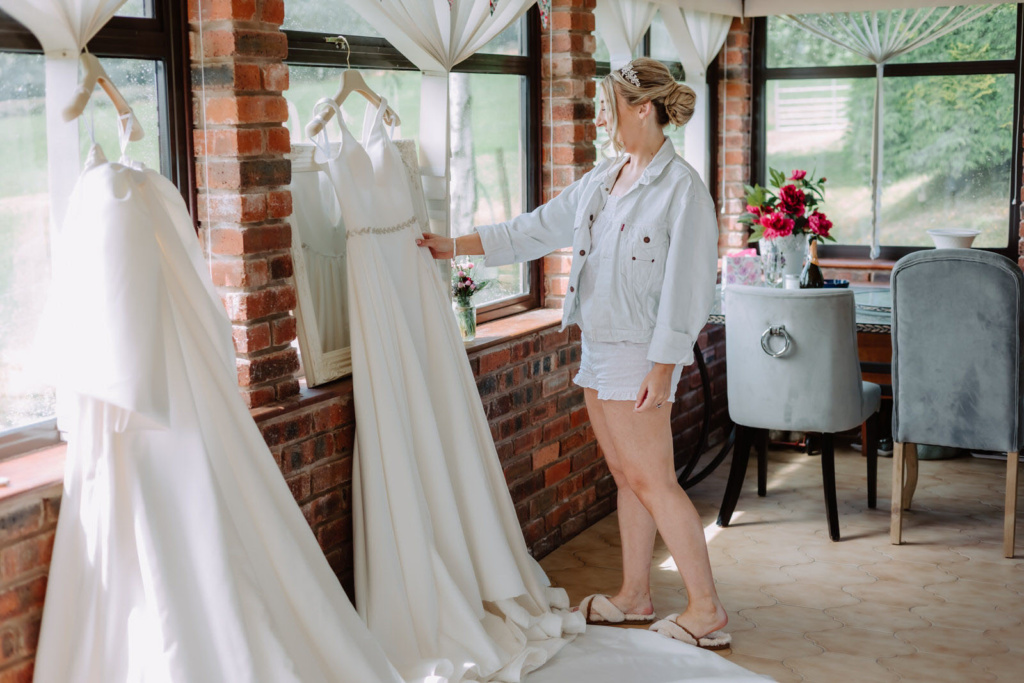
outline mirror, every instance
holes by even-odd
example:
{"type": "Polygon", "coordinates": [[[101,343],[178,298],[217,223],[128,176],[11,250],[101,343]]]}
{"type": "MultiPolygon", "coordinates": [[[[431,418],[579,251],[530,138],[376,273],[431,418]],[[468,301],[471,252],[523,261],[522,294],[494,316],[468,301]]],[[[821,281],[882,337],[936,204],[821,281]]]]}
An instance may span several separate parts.
{"type": "MultiPolygon", "coordinates": [[[[296,311],[298,339],[303,368],[308,386],[316,386],[350,374],[352,370],[347,292],[346,231],[335,192],[321,155],[313,144],[293,144],[290,156],[292,167],[292,243],[291,253],[297,300],[296,311]]],[[[415,143],[411,140],[396,140],[413,194],[413,204],[420,227],[429,225],[415,143]]],[[[331,145],[331,154],[337,152],[339,142],[331,145]]]]}

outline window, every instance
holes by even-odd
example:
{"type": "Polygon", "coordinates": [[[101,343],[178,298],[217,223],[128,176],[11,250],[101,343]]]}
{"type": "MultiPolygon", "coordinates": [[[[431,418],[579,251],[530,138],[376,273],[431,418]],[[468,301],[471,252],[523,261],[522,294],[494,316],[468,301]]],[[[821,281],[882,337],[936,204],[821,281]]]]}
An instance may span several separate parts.
{"type": "MultiPolygon", "coordinates": [[[[937,40],[887,63],[884,74],[884,143],[879,234],[884,258],[895,259],[917,248],[933,246],[926,230],[935,227],[963,227],[981,230],[973,246],[996,250],[1016,258],[1020,164],[1017,151],[1021,130],[1016,103],[1019,98],[1021,13],[1016,4],[1006,4],[937,40]]],[[[870,238],[870,190],[871,140],[875,69],[867,60],[776,18],[756,20],[754,46],[764,46],[755,53],[755,116],[754,179],[764,185],[769,168],[812,170],[828,178],[826,210],[836,227],[833,234],[842,244],[824,246],[823,256],[867,257],[870,238]]]]}
{"type": "MultiPolygon", "coordinates": [[[[677,81],[682,81],[684,77],[683,67],[659,12],[655,17],[650,28],[638,47],[635,56],[648,56],[663,62],[669,69],[677,81]]],[[[599,33],[595,31],[597,45],[595,53],[596,69],[596,77],[599,81],[610,72],[610,56],[607,48],[599,33]]],[[[665,129],[665,134],[672,142],[678,155],[683,156],[685,135],[684,128],[678,128],[670,124],[665,129]]],[[[607,134],[603,128],[598,129],[596,143],[599,155],[613,153],[609,146],[606,152],[602,152],[602,147],[608,140],[607,134]]],[[[599,86],[595,98],[595,111],[599,111],[601,94],[599,86]]]]}
{"type": "MultiPolygon", "coordinates": [[[[452,160],[451,165],[451,223],[453,235],[467,234],[474,226],[505,220],[535,207],[539,199],[539,122],[534,112],[539,110],[539,15],[532,8],[523,19],[508,27],[473,56],[456,66],[450,78],[452,160]]],[[[293,144],[305,142],[303,130],[318,99],[332,94],[345,68],[361,69],[368,83],[389,102],[403,120],[395,138],[418,138],[421,73],[355,12],[326,9],[316,0],[289,0],[284,25],[289,41],[290,89],[284,93],[288,101],[293,144]],[[343,34],[350,45],[350,53],[326,40],[343,34]]],[[[483,278],[494,282],[475,299],[482,322],[539,306],[539,264],[519,264],[491,269],[482,267],[482,259],[477,259],[483,278]]],[[[356,96],[343,104],[347,127],[354,131],[360,130],[366,104],[356,96]]],[[[338,131],[332,127],[332,140],[338,131]]]]}
{"type": "MultiPolygon", "coordinates": [[[[28,450],[58,440],[54,417],[55,401],[52,389],[36,382],[29,368],[34,336],[44,304],[50,275],[50,249],[45,106],[45,63],[39,44],[30,32],[0,11],[0,143],[6,154],[0,161],[0,457],[28,450]]],[[[189,176],[192,165],[187,107],[188,69],[182,5],[161,0],[130,0],[89,44],[136,113],[147,134],[144,139],[131,145],[130,156],[150,167],[160,169],[191,200],[189,176]]],[[[119,154],[116,118],[111,102],[98,91],[79,122],[83,160],[91,143],[90,130],[112,159],[119,154]]]]}

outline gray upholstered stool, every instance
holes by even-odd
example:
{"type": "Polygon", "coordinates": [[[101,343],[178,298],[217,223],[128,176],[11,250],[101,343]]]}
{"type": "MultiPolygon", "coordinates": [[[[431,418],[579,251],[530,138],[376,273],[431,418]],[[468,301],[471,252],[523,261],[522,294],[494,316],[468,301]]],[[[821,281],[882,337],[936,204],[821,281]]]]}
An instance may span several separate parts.
{"type": "Polygon", "coordinates": [[[867,461],[868,504],[876,507],[877,415],[880,403],[880,386],[862,381],[857,351],[854,293],[848,290],[788,290],[730,285],[725,294],[727,377],[729,414],[736,426],[736,448],[718,523],[727,527],[738,500],[748,462],[751,440],[758,439],[758,494],[766,495],[766,446],[768,429],[823,433],[821,460],[829,535],[834,542],[840,538],[835,483],[833,434],[851,429],[867,422],[868,437],[864,444],[867,461]]]}
{"type": "Polygon", "coordinates": [[[916,444],[922,444],[1007,452],[1004,533],[1004,555],[1013,557],[1017,488],[1018,454],[1024,428],[1022,329],[1024,322],[1024,277],[1018,264],[1000,255],[971,249],[942,249],[917,252],[899,260],[892,273],[893,323],[893,417],[894,449],[891,539],[895,545],[901,542],[902,511],[910,508],[917,480],[916,444]]]}

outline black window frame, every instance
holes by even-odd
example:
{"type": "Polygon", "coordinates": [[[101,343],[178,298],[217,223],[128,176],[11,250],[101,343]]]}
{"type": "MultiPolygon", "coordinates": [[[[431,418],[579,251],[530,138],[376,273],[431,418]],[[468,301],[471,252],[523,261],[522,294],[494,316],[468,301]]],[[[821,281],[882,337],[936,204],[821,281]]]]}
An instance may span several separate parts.
{"type": "MultiPolygon", "coordinates": [[[[155,61],[157,101],[160,108],[167,115],[159,117],[160,157],[161,168],[179,189],[192,215],[196,215],[195,167],[193,157],[190,58],[187,23],[187,3],[170,0],[146,0],[147,17],[113,17],[88,43],[87,50],[99,58],[125,58],[155,61]]],[[[0,432],[0,460],[18,456],[40,448],[55,445],[61,441],[55,417],[0,432]]],[[[42,46],[30,31],[7,14],[0,12],[0,51],[27,54],[43,54],[42,46]]]]}
{"type": "MultiPolygon", "coordinates": [[[[989,74],[1014,74],[1014,131],[1012,139],[1012,162],[1009,215],[1006,247],[978,248],[1001,254],[1016,261],[1018,257],[1018,236],[1021,217],[1020,200],[1022,181],[1022,161],[1020,140],[1024,129],[1022,125],[1022,88],[1021,77],[1024,70],[1024,51],[1022,43],[1024,32],[1024,5],[1017,5],[1016,52],[1013,59],[960,62],[886,64],[884,78],[989,74]]],[[[752,45],[752,86],[751,165],[750,184],[764,184],[766,170],[766,128],[767,84],[769,80],[793,80],[831,78],[875,78],[875,65],[768,68],[767,63],[767,39],[768,17],[754,18],[752,45]]],[[[864,245],[821,244],[819,248],[820,258],[869,260],[871,247],[864,245]]],[[[932,247],[887,245],[881,244],[879,259],[889,261],[895,261],[911,253],[932,247]]]]}
{"type": "MultiPolygon", "coordinates": [[[[539,205],[542,196],[541,153],[541,29],[539,12],[534,5],[525,14],[520,55],[474,54],[453,68],[454,73],[498,74],[522,76],[521,111],[523,148],[525,152],[525,190],[526,210],[531,211],[539,205]]],[[[336,43],[327,42],[340,34],[285,29],[289,51],[284,63],[291,65],[406,71],[420,70],[384,38],[344,35],[351,50],[339,49],[336,43]]],[[[541,260],[527,262],[530,289],[527,293],[478,307],[478,321],[483,323],[541,307],[542,301],[541,260]]]]}

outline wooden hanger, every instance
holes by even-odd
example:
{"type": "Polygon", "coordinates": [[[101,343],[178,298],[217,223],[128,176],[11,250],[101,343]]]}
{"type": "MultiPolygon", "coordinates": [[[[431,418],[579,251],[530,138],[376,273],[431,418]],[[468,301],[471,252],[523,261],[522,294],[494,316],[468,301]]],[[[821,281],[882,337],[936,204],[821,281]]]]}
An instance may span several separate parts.
{"type": "Polygon", "coordinates": [[[80,57],[84,72],[83,79],[77,88],[71,101],[62,113],[65,121],[70,121],[79,117],[83,112],[97,84],[101,87],[114,104],[116,110],[121,117],[119,122],[123,130],[130,130],[129,140],[138,141],[144,137],[144,131],[142,127],[129,104],[114,84],[98,59],[94,55],[84,52],[80,57]]]}
{"type": "MultiPolygon", "coordinates": [[[[379,107],[381,103],[381,97],[370,88],[360,73],[354,70],[348,70],[342,73],[340,88],[332,99],[340,106],[353,91],[362,95],[375,106],[379,107]]],[[[334,115],[334,110],[329,108],[315,116],[305,128],[306,136],[311,139],[321,132],[326,124],[334,115]]],[[[402,124],[398,114],[388,105],[384,113],[384,121],[389,125],[397,126],[402,124]]]]}
{"type": "MultiPolygon", "coordinates": [[[[366,82],[359,72],[350,69],[342,72],[340,88],[333,98],[339,108],[351,92],[357,92],[362,95],[375,106],[379,107],[381,103],[381,98],[366,82]]],[[[305,130],[307,138],[311,140],[322,131],[327,122],[334,116],[333,108],[325,111],[317,114],[307,126],[305,130]]],[[[350,65],[351,48],[345,36],[327,37],[325,40],[346,49],[346,62],[350,65]]],[[[390,126],[401,126],[401,119],[389,105],[384,112],[384,121],[390,126]]]]}

